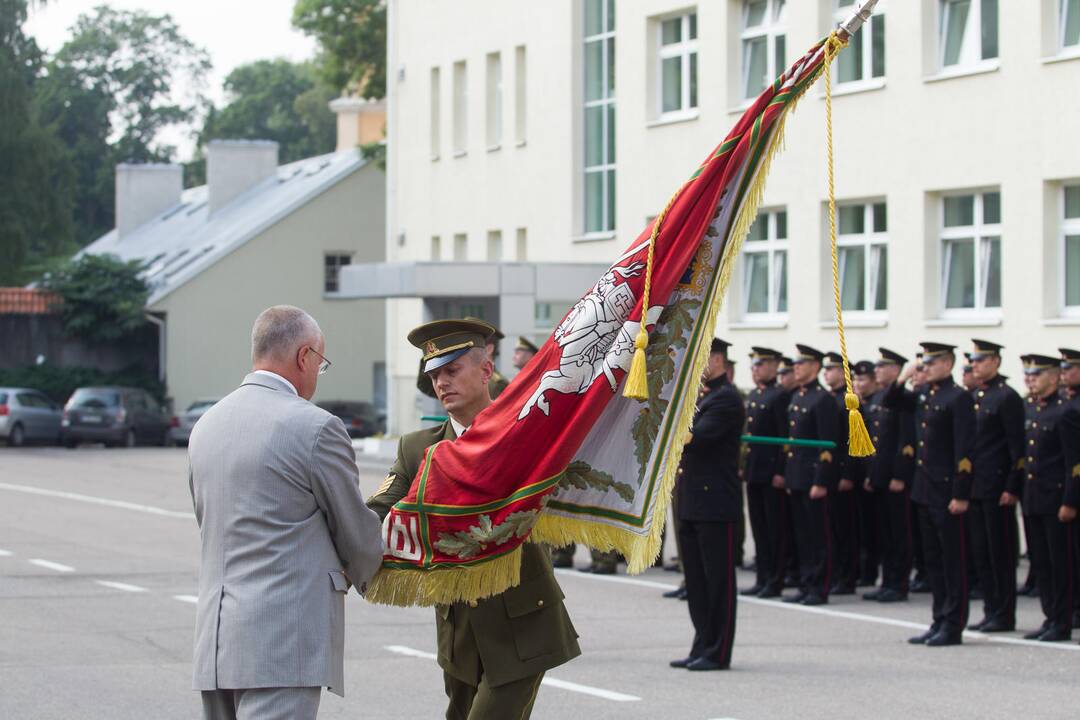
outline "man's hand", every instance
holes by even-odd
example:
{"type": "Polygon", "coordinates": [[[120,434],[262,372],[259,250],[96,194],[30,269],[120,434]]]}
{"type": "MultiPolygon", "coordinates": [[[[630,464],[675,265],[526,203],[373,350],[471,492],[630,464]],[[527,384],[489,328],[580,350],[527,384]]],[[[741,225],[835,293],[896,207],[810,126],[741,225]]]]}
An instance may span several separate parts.
{"type": "Polygon", "coordinates": [[[1074,521],[1077,516],[1077,508],[1067,505],[1063,505],[1059,508],[1058,515],[1059,522],[1068,523],[1074,521]]]}
{"type": "Polygon", "coordinates": [[[1006,491],[1007,492],[1003,492],[999,500],[999,506],[1014,506],[1018,503],[1019,499],[1017,496],[1010,493],[1006,491]]]}
{"type": "Polygon", "coordinates": [[[854,490],[854,484],[851,480],[845,479],[840,479],[838,485],[838,492],[849,492],[854,490]]]}
{"type": "Polygon", "coordinates": [[[826,498],[828,492],[826,486],[814,485],[810,489],[809,494],[810,500],[818,500],[826,498]]]}
{"type": "Polygon", "coordinates": [[[784,476],[780,475],[774,475],[772,479],[772,487],[779,489],[785,489],[785,481],[784,476]]]}
{"type": "Polygon", "coordinates": [[[872,492],[872,485],[870,481],[871,480],[865,480],[864,483],[863,487],[866,492],[872,492]]]}
{"type": "Polygon", "coordinates": [[[687,437],[685,441],[685,444],[690,444],[693,440],[693,435],[692,431],[687,434],[687,437]]]}
{"type": "Polygon", "coordinates": [[[897,379],[897,384],[904,385],[914,374],[918,364],[918,362],[914,360],[908,362],[897,379]]]}
{"type": "Polygon", "coordinates": [[[951,514],[958,515],[966,513],[969,507],[969,501],[953,498],[948,505],[948,510],[951,514]]]}
{"type": "Polygon", "coordinates": [[[888,488],[889,492],[894,493],[900,493],[904,492],[906,486],[905,482],[897,479],[891,479],[888,488]]]}

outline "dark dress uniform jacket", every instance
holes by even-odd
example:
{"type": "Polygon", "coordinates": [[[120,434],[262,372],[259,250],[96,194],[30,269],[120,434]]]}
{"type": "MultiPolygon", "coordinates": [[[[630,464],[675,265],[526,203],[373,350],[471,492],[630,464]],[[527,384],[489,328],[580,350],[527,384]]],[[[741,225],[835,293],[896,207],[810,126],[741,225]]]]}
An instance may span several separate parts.
{"type": "MultiPolygon", "coordinates": [[[[522,547],[521,583],[498,595],[473,603],[456,603],[451,606],[436,606],[436,620],[439,664],[446,673],[461,681],[476,686],[483,674],[491,686],[495,687],[531,676],[560,665],[580,654],[576,633],[563,603],[563,592],[556,581],[547,548],[527,541],[522,547]]],[[[439,426],[407,434],[400,439],[397,458],[383,484],[366,503],[384,519],[391,507],[407,493],[417,472],[425,449],[442,440],[455,440],[456,435],[450,421],[439,426]]]]}
{"type": "Polygon", "coordinates": [[[869,458],[868,477],[872,489],[876,491],[886,490],[891,480],[895,479],[908,483],[912,480],[915,464],[915,428],[912,413],[902,409],[888,407],[884,402],[889,389],[883,389],[876,392],[865,406],[866,424],[876,451],[875,455],[869,458]]]}
{"type": "Polygon", "coordinates": [[[836,443],[837,447],[831,450],[811,447],[788,447],[784,466],[785,484],[788,489],[808,492],[812,485],[825,486],[830,492],[835,490],[839,463],[838,453],[842,452],[843,437],[840,426],[841,414],[833,395],[815,380],[793,391],[788,408],[788,436],[792,439],[828,440],[836,443]]]}
{"type": "Polygon", "coordinates": [[[998,375],[985,386],[978,388],[974,393],[977,424],[976,443],[973,461],[973,480],[972,497],[979,499],[997,500],[1005,490],[1019,496],[1021,487],[1020,461],[1023,456],[1024,438],[1024,400],[1006,382],[1003,376],[998,375]]]}
{"type": "Polygon", "coordinates": [[[1025,429],[1026,433],[1025,448],[1026,454],[1023,459],[1023,510],[1026,515],[1056,515],[1060,506],[1066,503],[1068,473],[1065,462],[1065,446],[1067,442],[1080,442],[1080,437],[1067,438],[1067,429],[1062,421],[1068,404],[1060,395],[1055,394],[1043,399],[1029,397],[1024,401],[1026,413],[1025,429]]]}
{"type": "Polygon", "coordinates": [[[695,522],[734,522],[742,518],[741,487],[738,476],[739,436],[745,417],[743,403],[736,390],[724,375],[706,384],[706,393],[699,399],[692,429],[692,440],[685,446],[681,463],[681,476],[677,485],[678,491],[679,520],[695,522]]]}
{"type": "Polygon", "coordinates": [[[1080,507],[1080,393],[1076,393],[1071,399],[1066,401],[1060,422],[1061,435],[1064,444],[1063,448],[1067,479],[1067,485],[1064,504],[1074,508],[1080,507]]]}
{"type": "MultiPolygon", "coordinates": [[[[788,395],[775,380],[762,387],[757,387],[748,394],[746,401],[746,434],[773,437],[783,437],[786,433],[788,395]]],[[[744,469],[744,479],[748,484],[763,485],[770,485],[774,475],[781,474],[783,470],[782,452],[780,445],[748,444],[744,469]]]]}

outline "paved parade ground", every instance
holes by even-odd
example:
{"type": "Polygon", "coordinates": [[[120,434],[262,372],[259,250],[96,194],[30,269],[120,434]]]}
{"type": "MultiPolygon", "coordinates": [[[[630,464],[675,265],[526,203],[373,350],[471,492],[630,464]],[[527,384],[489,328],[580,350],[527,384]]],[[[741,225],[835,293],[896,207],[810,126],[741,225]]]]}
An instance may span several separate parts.
{"type": "MultiPolygon", "coordinates": [[[[581,637],[582,656],[548,674],[532,716],[541,720],[607,718],[772,720],[782,718],[1039,718],[1077,718],[1080,681],[1080,645],[1027,642],[1020,635],[1042,622],[1036,599],[1019,599],[1019,632],[993,636],[969,633],[962,648],[910,647],[904,640],[927,625],[929,595],[916,595],[910,603],[884,606],[848,596],[816,609],[741,597],[732,671],[697,674],[668,668],[668,661],[686,654],[691,634],[685,604],[660,596],[679,582],[676,574],[653,570],[641,576],[594,576],[572,571],[558,571],[569,611],[581,637]]],[[[165,449],[108,450],[89,447],[71,451],[50,448],[0,449],[0,719],[199,718],[199,697],[189,689],[199,541],[187,484],[185,451],[165,449]]],[[[434,662],[434,619],[432,610],[373,607],[352,592],[347,602],[346,699],[323,693],[321,718],[439,718],[444,708],[441,674],[434,662]]],[[[384,476],[386,468],[360,466],[365,497],[384,476]]],[[[753,582],[750,573],[739,572],[742,587],[753,582]]],[[[982,617],[978,603],[972,603],[972,618],[982,617]]],[[[579,565],[588,555],[579,548],[579,565]]]]}

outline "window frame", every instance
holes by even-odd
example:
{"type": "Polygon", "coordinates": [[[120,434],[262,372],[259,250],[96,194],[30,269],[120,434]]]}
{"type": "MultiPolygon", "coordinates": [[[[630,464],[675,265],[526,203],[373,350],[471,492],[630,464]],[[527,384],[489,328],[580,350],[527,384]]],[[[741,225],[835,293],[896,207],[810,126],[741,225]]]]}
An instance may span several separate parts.
{"type": "Polygon", "coordinates": [[[452,153],[453,157],[462,157],[468,154],[468,61],[463,59],[454,62],[451,69],[452,75],[451,81],[452,87],[452,153]]]}
{"type": "Polygon", "coordinates": [[[485,103],[486,125],[485,130],[487,151],[492,151],[500,149],[503,141],[504,129],[503,95],[504,91],[502,55],[500,51],[488,52],[485,58],[485,103]]]}
{"type": "Polygon", "coordinates": [[[1080,318],[1080,304],[1074,305],[1068,305],[1068,270],[1066,262],[1067,256],[1067,238],[1071,236],[1080,236],[1080,217],[1074,218],[1066,218],[1066,193],[1071,188],[1080,189],[1080,182],[1064,182],[1058,192],[1059,206],[1058,216],[1060,224],[1058,236],[1058,242],[1060,262],[1060,286],[1059,304],[1061,317],[1080,318]]]}
{"type": "Polygon", "coordinates": [[[430,159],[435,162],[440,158],[442,147],[442,135],[441,131],[442,117],[441,86],[441,68],[433,65],[429,74],[429,97],[430,151],[430,159]]]}
{"type": "Polygon", "coordinates": [[[997,45],[997,54],[990,58],[983,58],[982,13],[984,0],[967,0],[970,4],[962,41],[961,50],[956,63],[946,65],[947,37],[949,10],[958,0],[937,0],[937,39],[938,43],[936,59],[938,74],[943,75],[966,74],[999,67],[1000,63],[1000,5],[998,6],[997,45]],[[974,36],[969,40],[968,35],[969,31],[974,36]],[[964,57],[971,54],[975,57],[964,57]]]}
{"type": "Polygon", "coordinates": [[[938,221],[938,250],[940,261],[939,285],[940,289],[940,315],[942,319],[981,317],[1000,318],[1004,303],[1004,274],[1005,268],[1002,258],[998,258],[1001,277],[1001,305],[989,306],[985,305],[988,284],[989,268],[984,269],[990,260],[984,257],[989,243],[995,239],[999,242],[999,256],[1004,250],[1003,224],[1000,219],[998,223],[987,223],[983,221],[985,195],[995,193],[999,194],[999,210],[1001,194],[1000,188],[980,188],[945,193],[939,198],[938,221]],[[948,284],[952,247],[954,243],[962,240],[971,240],[973,244],[973,261],[975,306],[949,309],[946,305],[948,296],[948,284]],[[947,198],[955,198],[973,196],[973,225],[945,227],[945,202],[947,198]]]}
{"type": "Polygon", "coordinates": [[[742,104],[752,102],[786,67],[787,59],[786,38],[787,0],[766,0],[766,10],[762,25],[748,26],[749,18],[750,0],[742,0],[739,43],[740,63],[740,91],[742,104]],[[754,93],[748,93],[749,71],[746,49],[748,41],[762,38],[766,38],[766,75],[764,85],[754,93]],[[778,37],[784,37],[784,68],[776,68],[776,41],[778,37]]]}
{"type": "MultiPolygon", "coordinates": [[[[882,37],[882,53],[885,58],[883,74],[879,76],[873,76],[874,39],[873,29],[885,21],[888,4],[886,0],[881,0],[875,8],[874,14],[858,33],[864,33],[862,47],[861,66],[863,70],[863,77],[857,80],[847,81],[840,81],[839,64],[832,74],[834,89],[853,92],[863,89],[876,89],[885,85],[888,74],[887,49],[887,37],[882,37]]],[[[834,25],[845,21],[851,16],[852,8],[857,5],[858,0],[830,0],[833,6],[833,15],[834,25]],[[842,6],[840,2],[848,2],[842,6]]]]}
{"type": "Polygon", "coordinates": [[[582,71],[582,126],[583,130],[581,159],[582,187],[582,215],[581,220],[582,240],[610,239],[616,232],[614,181],[617,170],[616,157],[608,157],[608,148],[614,148],[615,130],[612,126],[616,105],[616,85],[613,74],[615,45],[615,21],[609,16],[615,10],[613,0],[595,0],[601,7],[601,31],[587,36],[589,0],[581,4],[583,21],[582,40],[583,54],[582,71]],[[588,99],[588,48],[591,43],[599,43],[601,49],[599,75],[607,92],[601,93],[601,97],[592,100],[588,99]],[[592,165],[588,164],[589,147],[588,140],[588,112],[596,107],[601,109],[601,163],[592,165]],[[600,185],[601,221],[599,229],[589,229],[589,185],[590,175],[600,174],[600,185]],[[608,78],[612,78],[610,88],[607,87],[608,78]]]}
{"type": "MultiPolygon", "coordinates": [[[[1080,54],[1080,38],[1078,38],[1078,42],[1073,44],[1066,44],[1066,33],[1069,16],[1068,12],[1070,0],[1059,0],[1057,18],[1058,22],[1057,45],[1058,52],[1062,55],[1069,55],[1080,54]]],[[[1076,12],[1080,15],[1080,5],[1077,5],[1076,12]]]]}
{"type": "Polygon", "coordinates": [[[766,323],[786,320],[790,311],[790,303],[786,302],[786,309],[779,310],[780,290],[782,285],[786,291],[785,301],[791,295],[786,278],[790,264],[790,224],[787,206],[772,207],[759,210],[758,216],[767,215],[766,240],[751,240],[748,236],[744,241],[740,253],[741,257],[740,272],[741,283],[739,308],[742,319],[749,323],[766,323]],[[768,309],[763,312],[752,312],[748,309],[751,289],[749,272],[750,255],[766,254],[767,259],[768,281],[767,298],[768,309]],[[777,256],[781,251],[784,255],[784,268],[785,282],[779,283],[777,276],[777,256]],[[778,238],[777,220],[780,213],[785,214],[785,238],[778,238]]]}
{"type": "Polygon", "coordinates": [[[884,198],[844,202],[837,205],[837,228],[838,270],[841,293],[843,288],[846,257],[841,251],[844,247],[860,247],[864,249],[863,289],[864,301],[864,309],[855,309],[843,308],[844,314],[853,318],[868,319],[888,319],[888,261],[889,247],[887,219],[885,231],[874,230],[874,206],[885,205],[886,219],[888,214],[888,204],[884,198]],[[863,212],[863,233],[840,234],[839,227],[841,208],[861,207],[863,212]],[[886,271],[885,306],[882,310],[875,307],[880,289],[877,285],[877,270],[880,265],[880,252],[874,252],[883,248],[885,250],[886,271]]]}
{"type": "Polygon", "coordinates": [[[698,50],[700,30],[698,26],[697,7],[692,7],[676,13],[655,18],[656,66],[656,87],[655,110],[657,119],[664,121],[694,117],[699,115],[700,87],[695,76],[700,69],[700,60],[698,50]],[[680,106],[673,110],[664,111],[664,61],[679,58],[682,83],[680,95],[680,106]],[[677,19],[680,24],[680,41],[676,43],[663,44],[663,24],[677,19]],[[691,15],[694,19],[695,36],[690,38],[691,22],[691,15]],[[698,97],[692,97],[691,86],[696,84],[698,91],[698,97]]]}
{"type": "Polygon", "coordinates": [[[323,252],[324,260],[323,268],[324,272],[323,281],[323,295],[335,295],[340,293],[340,268],[352,265],[355,253],[342,250],[332,250],[323,252]],[[332,279],[330,275],[331,271],[333,274],[332,279]],[[342,262],[342,260],[347,260],[347,262],[342,262]],[[331,290],[331,284],[334,286],[331,290]]]}

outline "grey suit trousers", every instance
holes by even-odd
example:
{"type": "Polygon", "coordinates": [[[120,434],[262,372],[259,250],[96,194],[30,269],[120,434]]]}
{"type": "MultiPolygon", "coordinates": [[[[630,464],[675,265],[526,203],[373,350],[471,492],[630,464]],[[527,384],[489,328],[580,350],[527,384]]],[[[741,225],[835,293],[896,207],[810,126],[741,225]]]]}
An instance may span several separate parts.
{"type": "Polygon", "coordinates": [[[285,688],[268,688],[201,691],[205,720],[315,720],[321,698],[321,687],[289,687],[285,688]]]}

